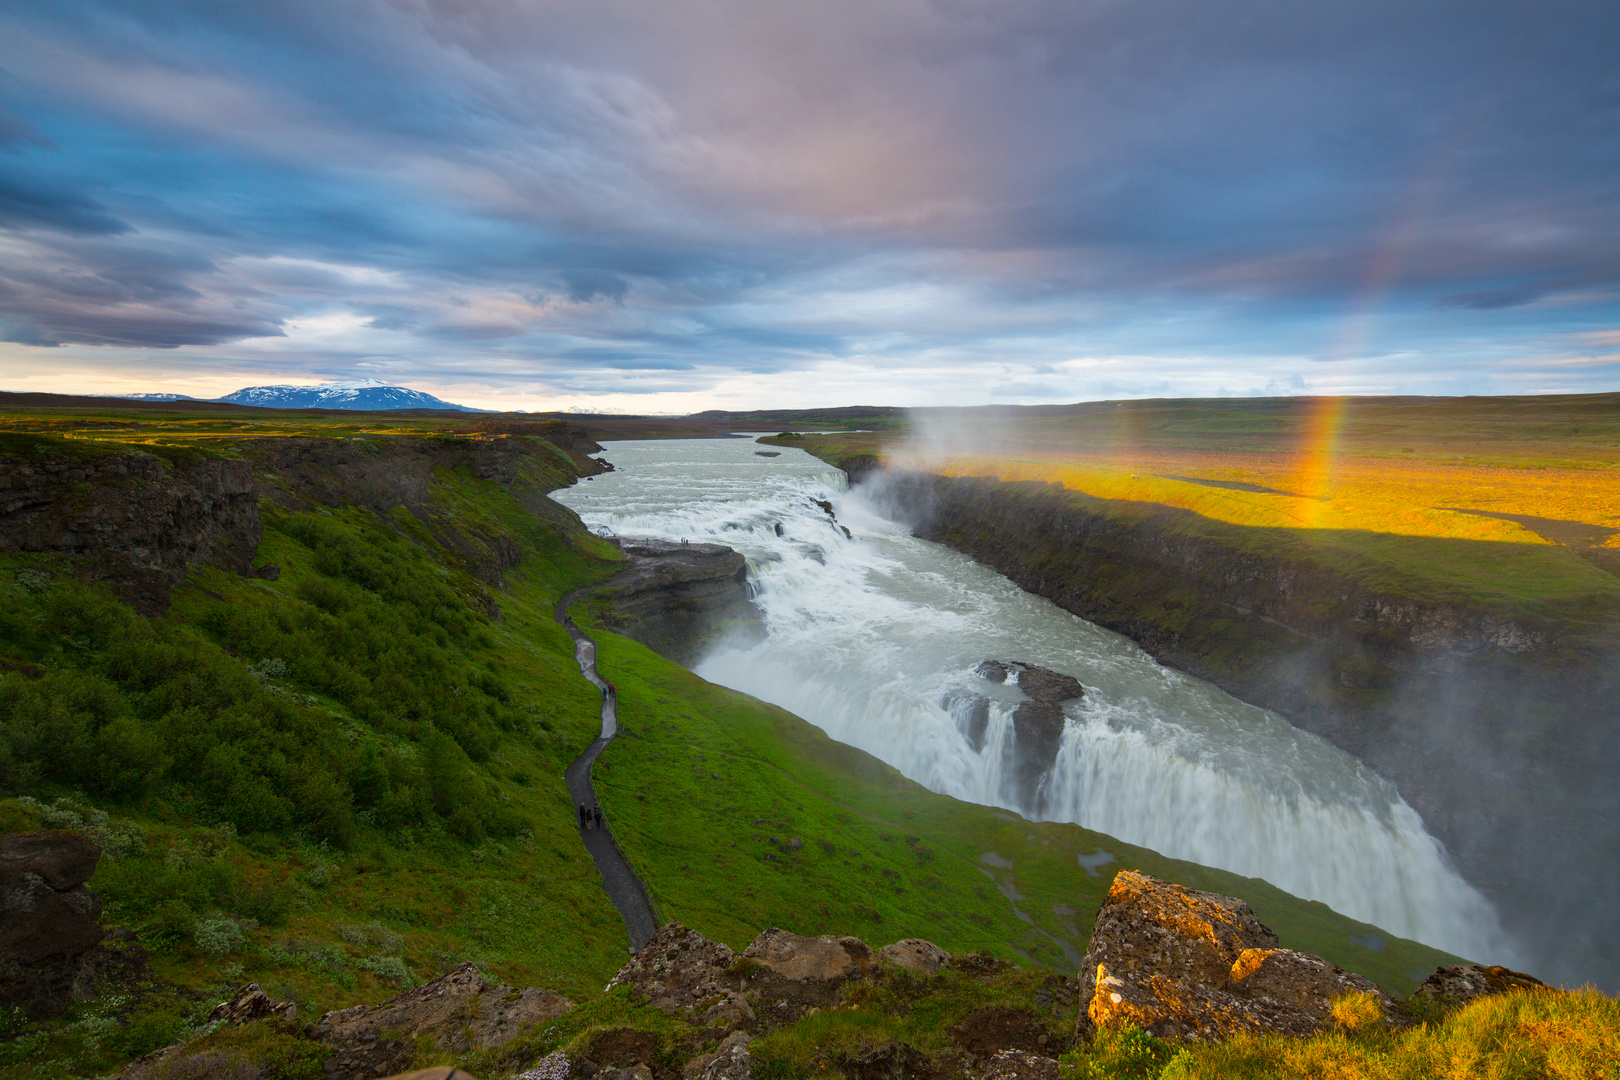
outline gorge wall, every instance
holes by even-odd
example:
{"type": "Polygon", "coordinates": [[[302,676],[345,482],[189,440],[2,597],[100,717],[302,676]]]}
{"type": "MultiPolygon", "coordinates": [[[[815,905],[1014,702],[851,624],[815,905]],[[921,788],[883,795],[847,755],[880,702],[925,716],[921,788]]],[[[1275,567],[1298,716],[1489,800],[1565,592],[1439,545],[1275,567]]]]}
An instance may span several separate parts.
{"type": "Polygon", "coordinates": [[[1620,894],[1620,798],[1606,778],[1620,768],[1620,664],[1561,639],[1555,624],[1520,624],[1465,605],[1374,588],[1306,544],[1275,535],[1258,544],[1238,526],[1220,528],[1181,509],[1097,499],[1055,485],[876,471],[870,459],[840,464],[920,536],[955,548],[1091,622],[1127,635],[1162,662],[1205,679],[1334,742],[1395,782],[1471,879],[1499,904],[1503,918],[1542,970],[1560,980],[1620,986],[1620,914],[1594,898],[1620,894]]]}
{"type": "Polygon", "coordinates": [[[529,512],[579,527],[576,518],[544,493],[608,468],[587,455],[602,449],[571,424],[534,422],[474,436],[360,438],[275,437],[238,439],[218,452],[76,441],[40,436],[14,437],[0,447],[0,552],[40,552],[81,558],[85,578],[109,583],[146,615],[166,610],[172,590],[195,568],[212,564],[240,574],[276,572],[252,566],[264,531],[261,500],[292,511],[360,504],[382,515],[401,506],[427,524],[483,584],[495,587],[521,554],[514,540],[434,514],[430,489],[435,470],[459,470],[506,486],[529,512]]]}

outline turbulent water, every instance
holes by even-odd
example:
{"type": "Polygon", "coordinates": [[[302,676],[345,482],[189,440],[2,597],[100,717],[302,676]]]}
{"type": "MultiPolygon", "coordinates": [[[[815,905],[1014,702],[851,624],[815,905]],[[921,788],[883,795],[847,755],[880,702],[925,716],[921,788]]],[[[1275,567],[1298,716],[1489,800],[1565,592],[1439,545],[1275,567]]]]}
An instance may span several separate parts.
{"type": "Polygon", "coordinates": [[[1442,848],[1389,783],[1331,745],[1200,680],[1161,666],[1126,639],[1077,618],[955,551],[915,538],[837,470],[798,450],[763,458],[749,439],[613,442],[605,454],[618,470],[553,494],[600,533],[724,543],[744,553],[767,632],[764,640],[718,645],[695,669],[703,677],[778,704],[845,742],[868,751],[934,791],[1044,819],[1070,821],[1161,853],[1259,878],[1393,933],[1476,959],[1499,962],[1513,957],[1490,905],[1452,869],[1442,848]],[[1019,660],[1071,674],[1087,688],[1083,698],[1066,706],[1067,722],[1055,765],[1036,806],[1020,806],[1010,767],[1017,690],[988,683],[973,672],[986,659],[1019,660]],[[992,697],[990,722],[977,752],[947,702],[962,689],[992,697]],[[836,522],[814,500],[831,501],[836,522]]]}

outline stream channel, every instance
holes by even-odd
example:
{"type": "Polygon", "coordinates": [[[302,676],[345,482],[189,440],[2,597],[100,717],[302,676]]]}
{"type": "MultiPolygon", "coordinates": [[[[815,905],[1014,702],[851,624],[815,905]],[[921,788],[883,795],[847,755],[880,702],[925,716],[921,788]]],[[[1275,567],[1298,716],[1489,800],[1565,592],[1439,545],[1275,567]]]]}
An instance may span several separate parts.
{"type": "Polygon", "coordinates": [[[1511,962],[1514,954],[1489,903],[1454,870],[1443,848],[1389,782],[1325,741],[1196,678],[1161,665],[1126,638],[1082,620],[956,551],[918,538],[830,465],[791,447],[766,458],[751,438],[610,442],[604,455],[617,470],[552,494],[600,534],[723,543],[743,553],[766,630],[763,640],[718,643],[694,668],[700,676],[786,708],[842,741],[877,756],[933,791],[1041,819],[1072,822],[1167,855],[1256,877],[1393,933],[1484,962],[1511,962]],[[1036,806],[1020,805],[1012,769],[1013,712],[1022,694],[974,673],[986,659],[1022,661],[1072,675],[1085,686],[1084,697],[1069,703],[1057,758],[1036,806]],[[965,690],[991,698],[990,717],[978,750],[947,702],[965,690]],[[831,502],[836,522],[814,500],[831,502]]]}

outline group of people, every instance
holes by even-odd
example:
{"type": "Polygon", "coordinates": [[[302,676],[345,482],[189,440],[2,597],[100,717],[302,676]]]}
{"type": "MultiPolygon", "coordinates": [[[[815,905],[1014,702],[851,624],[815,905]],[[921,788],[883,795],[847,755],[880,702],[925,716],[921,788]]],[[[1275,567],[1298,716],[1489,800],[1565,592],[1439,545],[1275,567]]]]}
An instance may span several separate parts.
{"type": "Polygon", "coordinates": [[[601,829],[603,822],[603,814],[599,803],[590,808],[583,802],[579,804],[578,811],[581,829],[601,829]]]}
{"type": "Polygon", "coordinates": [[[604,699],[612,698],[616,698],[616,686],[610,682],[605,682],[601,685],[601,689],[604,699]]]}

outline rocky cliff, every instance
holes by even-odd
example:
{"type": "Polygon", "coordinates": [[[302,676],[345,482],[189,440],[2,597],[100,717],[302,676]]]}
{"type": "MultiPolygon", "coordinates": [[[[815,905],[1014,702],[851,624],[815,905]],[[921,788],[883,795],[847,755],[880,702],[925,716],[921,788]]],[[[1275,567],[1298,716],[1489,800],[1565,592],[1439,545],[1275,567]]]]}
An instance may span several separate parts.
{"type": "Polygon", "coordinates": [[[670,659],[690,666],[710,644],[729,633],[751,637],[762,633],[757,610],[749,599],[745,557],[727,546],[712,544],[681,544],[662,540],[624,540],[621,546],[631,565],[595,593],[604,610],[604,622],[609,628],[637,640],[670,659]]]}
{"type": "MultiPolygon", "coordinates": [[[[1193,514],[1173,508],[1105,502],[1050,484],[887,473],[868,487],[923,537],[954,547],[1083,618],[1127,635],[1163,662],[1215,683],[1334,742],[1394,781],[1474,882],[1497,900],[1510,927],[1559,978],[1614,986],[1620,972],[1620,911],[1591,904],[1591,896],[1620,894],[1620,862],[1599,853],[1620,844],[1620,792],[1606,781],[1620,766],[1620,663],[1560,640],[1555,622],[1514,622],[1461,602],[1384,590],[1296,543],[1248,544],[1239,526],[1187,528],[1193,514]]],[[[870,459],[851,462],[851,476],[874,475],[870,459]]]]}
{"type": "Polygon", "coordinates": [[[157,613],[166,608],[170,590],[195,566],[211,562],[245,574],[263,533],[251,468],[248,461],[219,459],[179,465],[145,451],[99,452],[41,443],[0,452],[0,551],[46,552],[85,557],[92,579],[112,581],[142,612],[157,613]]]}
{"type": "Polygon", "coordinates": [[[45,552],[83,557],[90,579],[110,582],[147,615],[164,611],[172,590],[195,567],[210,563],[237,573],[249,574],[264,531],[259,504],[264,498],[293,511],[358,503],[382,514],[402,505],[427,523],[447,546],[461,553],[474,575],[493,587],[521,556],[518,545],[509,537],[449,523],[431,512],[434,470],[464,470],[474,477],[506,485],[530,512],[578,525],[572,514],[546,497],[545,492],[609,468],[587,455],[602,449],[571,424],[551,423],[532,426],[561,444],[526,437],[532,432],[352,439],[283,437],[239,439],[211,458],[194,451],[153,453],[116,444],[81,444],[45,437],[13,439],[0,446],[0,551],[45,552]]]}

